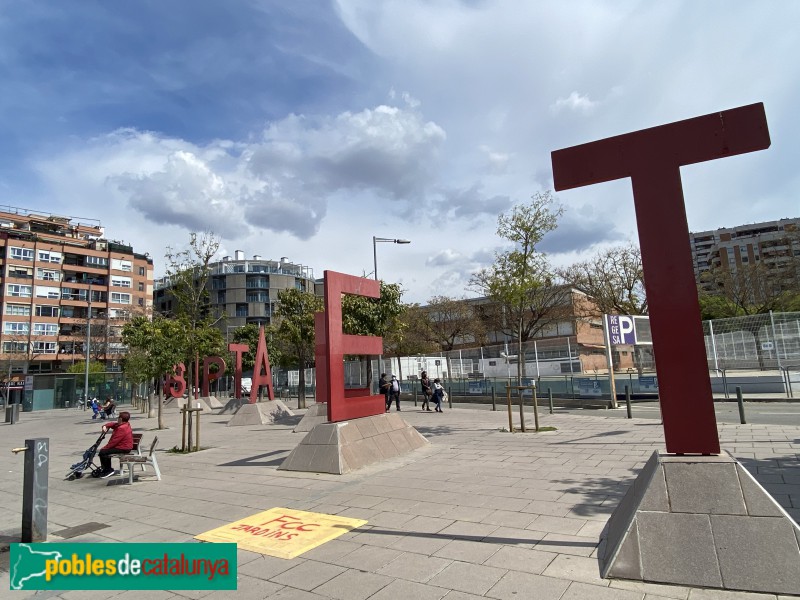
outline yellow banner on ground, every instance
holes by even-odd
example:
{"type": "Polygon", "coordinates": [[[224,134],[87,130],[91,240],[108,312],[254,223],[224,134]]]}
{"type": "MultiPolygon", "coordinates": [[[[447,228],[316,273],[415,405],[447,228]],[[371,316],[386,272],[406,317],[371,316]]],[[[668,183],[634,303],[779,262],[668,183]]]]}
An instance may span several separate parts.
{"type": "Polygon", "coordinates": [[[274,508],[195,536],[195,539],[210,542],[236,543],[239,548],[280,558],[291,559],[368,522],[364,520],[283,508],[274,508]]]}

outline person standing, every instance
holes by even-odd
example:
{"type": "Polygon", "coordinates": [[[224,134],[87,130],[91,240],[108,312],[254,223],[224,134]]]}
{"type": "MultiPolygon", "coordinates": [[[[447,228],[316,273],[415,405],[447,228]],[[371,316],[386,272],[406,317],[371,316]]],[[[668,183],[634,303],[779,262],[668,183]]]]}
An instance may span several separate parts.
{"type": "Polygon", "coordinates": [[[384,394],[385,402],[385,411],[388,413],[390,409],[391,398],[390,394],[391,390],[391,382],[387,378],[387,373],[382,373],[380,377],[379,384],[379,390],[384,394]]]}
{"type": "Polygon", "coordinates": [[[423,396],[422,410],[430,412],[431,410],[429,405],[431,398],[433,392],[432,391],[431,383],[426,371],[422,371],[420,378],[423,396]]]}
{"type": "Polygon", "coordinates": [[[433,400],[436,406],[435,411],[442,413],[441,403],[445,392],[443,387],[440,383],[440,379],[436,378],[433,383],[433,400]]]}
{"type": "Polygon", "coordinates": [[[102,429],[104,432],[113,428],[113,433],[111,438],[108,443],[98,453],[101,465],[101,473],[100,477],[105,478],[110,477],[115,474],[115,470],[111,467],[111,456],[115,454],[128,454],[133,448],[133,438],[131,426],[129,425],[130,413],[126,411],[122,411],[119,415],[116,423],[103,425],[102,429]]]}
{"type": "Polygon", "coordinates": [[[400,404],[400,395],[401,389],[400,384],[396,377],[393,374],[391,380],[390,397],[388,405],[390,407],[393,399],[395,401],[396,407],[396,411],[401,411],[400,404]]]}

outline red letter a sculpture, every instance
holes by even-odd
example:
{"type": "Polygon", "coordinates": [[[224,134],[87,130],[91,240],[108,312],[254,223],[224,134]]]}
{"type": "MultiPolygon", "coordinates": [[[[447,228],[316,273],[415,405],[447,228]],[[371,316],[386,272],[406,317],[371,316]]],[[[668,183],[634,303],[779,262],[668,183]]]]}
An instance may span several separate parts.
{"type": "Polygon", "coordinates": [[[265,339],[264,330],[263,326],[260,326],[259,335],[252,380],[249,403],[253,404],[257,402],[258,394],[260,386],[267,386],[269,400],[274,400],[274,393],[271,370],[265,339]]]}
{"type": "Polygon", "coordinates": [[[720,451],[696,286],[694,277],[680,174],[681,166],[769,148],[770,142],[763,104],[755,104],[563,149],[552,152],[554,183],[557,191],[629,177],[632,183],[654,348],[658,364],[659,388],[667,451],[671,453],[716,454],[720,451]]]}

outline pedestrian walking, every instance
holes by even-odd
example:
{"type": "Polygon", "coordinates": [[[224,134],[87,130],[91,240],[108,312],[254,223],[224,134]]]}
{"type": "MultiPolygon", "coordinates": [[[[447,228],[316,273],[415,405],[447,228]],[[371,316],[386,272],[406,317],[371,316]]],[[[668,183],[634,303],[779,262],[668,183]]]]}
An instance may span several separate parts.
{"type": "Polygon", "coordinates": [[[430,412],[430,402],[433,392],[430,380],[426,371],[422,371],[420,378],[421,385],[423,397],[422,410],[430,412]]]}

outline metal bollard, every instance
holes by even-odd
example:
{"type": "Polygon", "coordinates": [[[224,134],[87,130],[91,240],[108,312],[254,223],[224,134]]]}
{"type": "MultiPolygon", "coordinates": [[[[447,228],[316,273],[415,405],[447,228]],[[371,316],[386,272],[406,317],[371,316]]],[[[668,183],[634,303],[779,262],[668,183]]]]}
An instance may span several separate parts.
{"type": "Polygon", "coordinates": [[[13,425],[17,423],[19,419],[19,415],[20,403],[12,403],[6,405],[6,409],[5,422],[13,425]]]}
{"type": "Polygon", "coordinates": [[[554,409],[553,402],[553,398],[552,389],[548,387],[548,394],[549,410],[549,414],[553,414],[554,409]]]}
{"type": "Polygon", "coordinates": [[[47,537],[48,487],[49,461],[49,438],[37,438],[25,440],[25,447],[12,449],[13,453],[25,452],[24,463],[23,498],[21,538],[22,543],[46,542],[47,537]]]}
{"type": "Polygon", "coordinates": [[[626,402],[627,418],[630,419],[632,418],[631,399],[631,393],[629,385],[625,385],[625,398],[626,402]]]}
{"type": "Polygon", "coordinates": [[[532,389],[533,404],[534,414],[535,430],[538,434],[539,430],[538,404],[536,388],[535,385],[532,389]]]}
{"type": "Polygon", "coordinates": [[[521,432],[526,432],[525,422],[524,415],[524,396],[518,388],[517,392],[519,396],[519,404],[520,418],[521,422],[520,427],[521,432]]]}
{"type": "Polygon", "coordinates": [[[492,387],[492,411],[496,411],[496,394],[495,389],[496,388],[492,387]]]}
{"type": "Polygon", "coordinates": [[[417,407],[418,399],[417,394],[417,390],[415,387],[414,392],[414,406],[417,407]]]}
{"type": "Polygon", "coordinates": [[[452,408],[452,387],[450,386],[448,386],[448,405],[451,410],[452,408]]]}
{"type": "Polygon", "coordinates": [[[506,384],[506,397],[508,413],[509,427],[509,432],[514,432],[513,421],[512,416],[511,395],[511,391],[510,387],[506,384]]]}
{"type": "Polygon", "coordinates": [[[742,391],[741,387],[737,386],[735,389],[736,393],[741,425],[742,424],[746,424],[745,412],[744,409],[742,391]]]}

